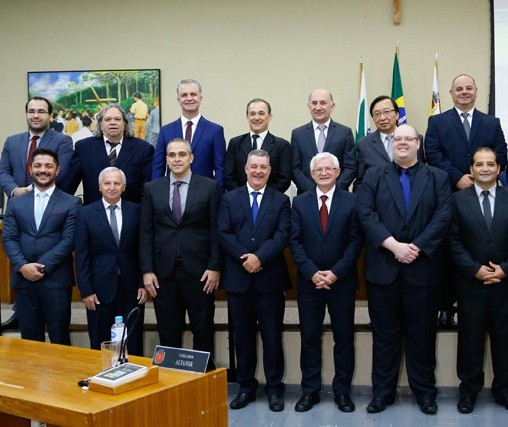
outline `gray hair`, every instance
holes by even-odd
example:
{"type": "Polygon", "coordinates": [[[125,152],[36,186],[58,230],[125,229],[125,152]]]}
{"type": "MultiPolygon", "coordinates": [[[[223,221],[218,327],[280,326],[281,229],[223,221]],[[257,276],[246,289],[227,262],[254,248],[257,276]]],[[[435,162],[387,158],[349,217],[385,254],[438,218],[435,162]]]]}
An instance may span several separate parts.
{"type": "Polygon", "coordinates": [[[317,154],[311,159],[310,164],[310,171],[314,170],[314,166],[316,161],[320,160],[327,159],[327,158],[332,159],[335,168],[340,168],[340,166],[339,161],[337,157],[331,153],[327,152],[322,152],[317,154]]]}
{"type": "Polygon", "coordinates": [[[121,108],[119,104],[114,103],[103,107],[97,115],[96,119],[97,123],[94,135],[95,137],[102,138],[103,134],[101,127],[104,116],[110,109],[115,108],[121,113],[123,121],[125,126],[124,133],[124,137],[132,137],[133,133],[125,111],[121,108]]]}
{"type": "Polygon", "coordinates": [[[189,154],[192,154],[192,149],[190,143],[186,140],[182,138],[175,138],[170,141],[169,141],[167,146],[166,149],[166,154],[167,154],[171,144],[174,143],[184,143],[186,146],[187,150],[189,154]]]}
{"type": "Polygon", "coordinates": [[[181,92],[182,86],[186,84],[192,84],[196,85],[200,94],[202,94],[202,88],[200,84],[197,80],[191,79],[183,79],[185,80],[181,80],[176,89],[177,95],[179,96],[181,92]]]}
{"type": "Polygon", "coordinates": [[[123,184],[126,185],[126,176],[124,172],[120,169],[116,167],[107,167],[101,171],[99,175],[98,180],[99,184],[100,184],[104,181],[104,176],[109,173],[118,172],[121,174],[122,178],[123,184]]]}
{"type": "Polygon", "coordinates": [[[250,151],[249,155],[248,153],[247,163],[249,162],[250,158],[254,156],[259,157],[266,157],[270,164],[270,157],[268,152],[264,150],[260,149],[256,149],[251,151],[250,151]]]}

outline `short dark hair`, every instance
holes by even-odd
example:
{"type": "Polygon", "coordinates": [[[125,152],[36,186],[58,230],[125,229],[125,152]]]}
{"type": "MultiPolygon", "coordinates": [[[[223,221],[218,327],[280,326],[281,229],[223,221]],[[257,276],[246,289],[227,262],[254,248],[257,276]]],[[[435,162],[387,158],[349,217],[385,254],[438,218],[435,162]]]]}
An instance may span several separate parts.
{"type": "Polygon", "coordinates": [[[399,108],[395,100],[389,96],[385,95],[380,95],[374,99],[370,105],[370,114],[372,118],[373,116],[373,110],[375,105],[379,102],[385,100],[390,100],[396,113],[399,113],[399,108]]]}
{"type": "Polygon", "coordinates": [[[30,98],[25,105],[25,111],[27,114],[28,110],[28,104],[33,100],[42,101],[46,102],[48,110],[48,113],[51,115],[53,111],[53,107],[50,101],[47,99],[43,97],[36,96],[31,98],[30,98]]]}
{"type": "Polygon", "coordinates": [[[259,102],[263,103],[267,106],[268,114],[271,114],[271,106],[269,102],[263,99],[259,98],[254,98],[248,102],[246,109],[246,113],[248,116],[248,111],[251,104],[259,102]]]}
{"type": "Polygon", "coordinates": [[[90,117],[88,116],[84,116],[82,119],[82,123],[84,127],[89,127],[92,123],[92,121],[90,117]]]}
{"type": "Polygon", "coordinates": [[[40,147],[35,149],[31,155],[30,159],[30,163],[31,165],[34,161],[35,157],[39,155],[47,155],[53,157],[55,163],[57,167],[59,167],[59,163],[58,156],[55,151],[45,148],[40,147]]]}
{"type": "Polygon", "coordinates": [[[490,152],[495,155],[494,156],[497,165],[499,163],[497,159],[497,155],[495,151],[490,147],[483,146],[476,149],[471,157],[470,165],[473,166],[474,164],[475,155],[479,152],[490,152]]]}
{"type": "Polygon", "coordinates": [[[141,99],[141,94],[139,92],[135,92],[133,95],[133,97],[140,99],[141,99]]]}

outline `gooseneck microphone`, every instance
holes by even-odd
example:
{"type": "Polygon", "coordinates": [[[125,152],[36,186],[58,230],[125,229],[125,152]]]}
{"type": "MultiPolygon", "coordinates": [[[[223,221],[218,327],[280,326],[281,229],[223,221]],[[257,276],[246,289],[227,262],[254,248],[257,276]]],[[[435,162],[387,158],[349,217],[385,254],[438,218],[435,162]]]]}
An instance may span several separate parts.
{"type": "Polygon", "coordinates": [[[128,338],[132,332],[138,321],[139,317],[140,309],[139,307],[134,307],[129,313],[125,321],[121,339],[120,344],[120,349],[118,361],[118,365],[120,365],[128,362],[128,358],[126,354],[126,345],[128,338]],[[126,335],[126,330],[128,331],[126,335]]]}

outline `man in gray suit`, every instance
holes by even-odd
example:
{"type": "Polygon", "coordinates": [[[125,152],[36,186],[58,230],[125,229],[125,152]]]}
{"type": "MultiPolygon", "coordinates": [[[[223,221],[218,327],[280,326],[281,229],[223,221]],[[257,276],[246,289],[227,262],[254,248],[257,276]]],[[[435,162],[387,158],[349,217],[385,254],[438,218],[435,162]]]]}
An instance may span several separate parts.
{"type": "Polygon", "coordinates": [[[330,116],[335,106],[332,94],[325,90],[318,89],[309,94],[308,107],[312,117],[312,121],[293,130],[291,137],[292,165],[293,169],[293,179],[299,194],[316,187],[310,172],[310,160],[320,152],[330,152],[337,157],[342,168],[342,172],[337,182],[340,188],[347,190],[356,177],[357,171],[357,164],[355,154],[355,145],[351,129],[332,120],[330,116]]]}

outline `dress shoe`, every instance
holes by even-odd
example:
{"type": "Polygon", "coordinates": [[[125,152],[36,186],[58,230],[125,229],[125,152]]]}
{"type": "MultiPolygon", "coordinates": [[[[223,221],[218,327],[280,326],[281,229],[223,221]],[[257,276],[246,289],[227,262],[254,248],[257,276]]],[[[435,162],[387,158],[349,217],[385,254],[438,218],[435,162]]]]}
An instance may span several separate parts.
{"type": "Polygon", "coordinates": [[[230,406],[231,409],[241,409],[245,407],[251,402],[255,401],[256,397],[252,394],[248,394],[243,392],[240,392],[231,402],[229,406],[230,406]]]}
{"type": "Polygon", "coordinates": [[[496,403],[497,403],[504,406],[508,411],[508,395],[507,397],[501,398],[495,398],[496,403]]]}
{"type": "Polygon", "coordinates": [[[284,402],[283,397],[282,397],[275,395],[270,395],[268,398],[269,405],[269,409],[274,412],[280,412],[284,410],[284,402]]]}
{"type": "Polygon", "coordinates": [[[454,322],[454,312],[452,311],[446,311],[442,310],[439,314],[437,325],[439,330],[446,330],[453,329],[455,323],[454,322]]]}
{"type": "Polygon", "coordinates": [[[19,322],[16,311],[9,319],[2,323],[2,330],[19,330],[19,322]]]}
{"type": "Polygon", "coordinates": [[[457,408],[460,413],[464,414],[468,414],[474,411],[475,401],[474,397],[468,396],[469,397],[464,397],[460,398],[457,404],[457,408]]]}
{"type": "Polygon", "coordinates": [[[368,405],[366,409],[367,412],[372,414],[381,412],[385,410],[387,405],[389,405],[393,403],[393,399],[387,400],[381,397],[374,397],[368,405]]]}
{"type": "Polygon", "coordinates": [[[348,394],[339,394],[335,396],[335,403],[337,404],[338,408],[341,412],[352,412],[356,409],[355,408],[354,402],[353,402],[348,394]]]}
{"type": "Polygon", "coordinates": [[[427,399],[418,403],[420,407],[421,412],[427,415],[433,415],[437,414],[438,408],[437,404],[436,404],[435,400],[431,399],[427,399]]]}
{"type": "Polygon", "coordinates": [[[295,406],[295,411],[300,412],[305,412],[310,410],[316,404],[320,402],[320,397],[318,393],[304,393],[301,397],[297,402],[295,406]]]}

